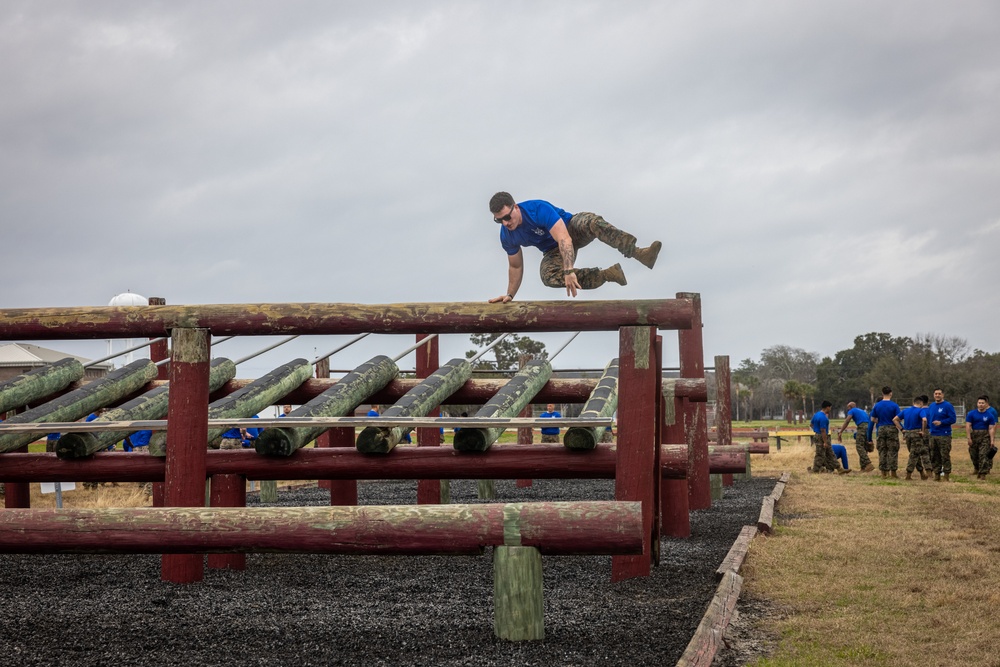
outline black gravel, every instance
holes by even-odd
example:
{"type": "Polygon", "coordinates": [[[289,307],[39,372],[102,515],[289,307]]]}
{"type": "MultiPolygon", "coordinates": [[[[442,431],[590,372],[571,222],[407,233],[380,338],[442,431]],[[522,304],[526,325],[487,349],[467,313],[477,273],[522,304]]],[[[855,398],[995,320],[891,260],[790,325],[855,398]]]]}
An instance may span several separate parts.
{"type": "MultiPolygon", "coordinates": [[[[610,584],[610,557],[543,557],[546,637],[542,642],[507,643],[493,638],[491,549],[480,556],[425,557],[248,555],[246,572],[205,570],[205,581],[188,586],[161,582],[158,556],[0,556],[0,664],[21,665],[462,665],[615,665],[674,664],[682,653],[716,589],[714,573],[743,525],[756,523],[762,498],[772,491],[775,479],[738,480],[711,509],[693,512],[691,539],[663,539],[661,564],[649,578],[610,584]]],[[[497,501],[613,499],[612,481],[538,481],[525,490],[508,481],[496,482],[497,501]]],[[[359,485],[362,504],[415,504],[415,482],[372,482],[359,485]]],[[[315,488],[280,491],[279,505],[328,504],[329,492],[315,488]]],[[[476,502],[476,482],[452,482],[452,502],[476,502]]]]}

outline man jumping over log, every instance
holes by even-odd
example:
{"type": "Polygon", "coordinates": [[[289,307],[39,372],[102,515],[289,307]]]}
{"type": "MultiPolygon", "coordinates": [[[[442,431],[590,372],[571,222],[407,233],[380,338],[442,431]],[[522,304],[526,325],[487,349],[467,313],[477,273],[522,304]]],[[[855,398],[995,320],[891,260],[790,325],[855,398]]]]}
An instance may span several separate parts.
{"type": "Polygon", "coordinates": [[[626,286],[627,282],[620,264],[604,269],[574,267],[577,251],[595,239],[618,250],[627,258],[634,258],[649,268],[653,268],[662,244],[659,240],[644,248],[636,248],[636,237],[616,228],[594,213],[571,214],[543,200],[532,200],[516,203],[510,193],[498,192],[490,199],[489,206],[495,222],[502,225],[500,232],[501,245],[507,253],[509,265],[507,294],[488,300],[492,303],[512,301],[521,284],[523,276],[523,247],[534,246],[544,252],[539,271],[544,285],[556,288],[566,287],[567,295],[575,297],[580,289],[595,289],[609,281],[626,286]]]}

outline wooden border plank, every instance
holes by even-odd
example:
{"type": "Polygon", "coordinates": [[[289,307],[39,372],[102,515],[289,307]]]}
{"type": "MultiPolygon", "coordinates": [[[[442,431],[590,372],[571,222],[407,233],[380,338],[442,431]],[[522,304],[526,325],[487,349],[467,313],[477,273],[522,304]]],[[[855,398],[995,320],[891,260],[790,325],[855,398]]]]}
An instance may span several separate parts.
{"type": "Polygon", "coordinates": [[[724,575],[711,602],[702,620],[677,664],[678,667],[710,666],[719,648],[723,643],[725,631],[732,617],[742,587],[743,577],[731,571],[724,575]]]}
{"type": "Polygon", "coordinates": [[[716,572],[716,579],[720,581],[727,572],[733,572],[738,573],[741,567],[749,548],[750,544],[757,533],[757,526],[744,526],[720,566],[716,572]]]}

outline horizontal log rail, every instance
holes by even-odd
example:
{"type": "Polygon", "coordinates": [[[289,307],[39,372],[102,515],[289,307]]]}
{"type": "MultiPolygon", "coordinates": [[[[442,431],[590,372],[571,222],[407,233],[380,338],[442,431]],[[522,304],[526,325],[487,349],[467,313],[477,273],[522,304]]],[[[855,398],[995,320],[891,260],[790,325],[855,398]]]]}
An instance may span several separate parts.
{"type": "MultiPolygon", "coordinates": [[[[263,457],[250,450],[211,450],[206,453],[206,475],[234,474],[257,480],[365,479],[611,479],[615,477],[617,450],[616,445],[600,444],[592,451],[574,451],[560,445],[512,445],[495,445],[485,452],[459,452],[450,447],[398,446],[388,455],[374,456],[362,454],[353,448],[303,448],[288,457],[263,457]]],[[[165,459],[143,453],[101,452],[87,458],[63,460],[50,453],[13,453],[0,456],[0,482],[48,482],[63,481],[158,482],[164,479],[165,459]]],[[[742,446],[712,448],[709,454],[710,473],[744,473],[748,454],[742,446]]],[[[687,445],[661,445],[661,477],[682,480],[687,474],[687,445]]]]}
{"type": "Polygon", "coordinates": [[[661,329],[691,329],[695,306],[690,299],[651,300],[527,301],[504,304],[490,304],[479,302],[384,304],[314,303],[160,305],[131,307],[89,307],[0,309],[0,340],[161,337],[178,328],[207,328],[215,335],[276,335],[285,334],[322,335],[376,333],[382,334],[528,332],[575,331],[611,331],[628,326],[655,326],[661,329]]]}
{"type": "Polygon", "coordinates": [[[640,554],[643,546],[641,504],[636,502],[591,501],[457,505],[258,508],[95,508],[48,510],[11,509],[0,512],[0,553],[303,553],[409,555],[478,553],[486,546],[534,547],[544,554],[640,554]]]}

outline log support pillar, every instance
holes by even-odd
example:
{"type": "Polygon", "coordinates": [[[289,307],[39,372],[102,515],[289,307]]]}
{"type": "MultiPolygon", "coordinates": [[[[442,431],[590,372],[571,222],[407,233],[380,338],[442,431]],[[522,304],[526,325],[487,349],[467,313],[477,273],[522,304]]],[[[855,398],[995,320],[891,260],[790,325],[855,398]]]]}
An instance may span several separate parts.
{"type": "MultiPolygon", "coordinates": [[[[9,482],[4,485],[5,488],[4,495],[5,508],[10,509],[25,509],[30,508],[30,482],[9,482]]],[[[28,445],[13,451],[23,453],[28,452],[28,445]]]]}
{"type": "MultiPolygon", "coordinates": [[[[691,510],[707,508],[711,506],[711,494],[709,486],[708,448],[706,405],[702,402],[697,403],[687,400],[685,404],[684,416],[685,440],[689,447],[689,468],[688,472],[689,506],[691,510]]],[[[704,378],[704,358],[700,293],[678,293],[677,298],[691,300],[694,310],[691,330],[678,330],[680,365],[680,374],[682,378],[704,378]]]]}
{"type": "MultiPolygon", "coordinates": [[[[417,348],[416,353],[417,357],[415,369],[417,378],[426,378],[439,368],[439,336],[417,348]]],[[[440,480],[418,480],[417,485],[417,504],[447,504],[440,480]]],[[[439,426],[428,428],[417,428],[417,447],[441,446],[441,434],[439,426]]],[[[440,416],[440,408],[436,408],[427,415],[435,417],[440,416]]],[[[416,334],[416,342],[423,340],[428,334],[416,334]]]]}
{"type": "MultiPolygon", "coordinates": [[[[517,444],[522,445],[533,445],[533,427],[523,427],[517,429],[517,444]]],[[[521,488],[527,488],[532,486],[532,479],[518,479],[516,482],[516,487],[521,488]]],[[[527,405],[518,416],[520,417],[529,418],[533,417],[533,409],[531,405],[527,405]]]]}
{"type": "Polygon", "coordinates": [[[495,637],[512,641],[544,640],[544,618],[542,564],[540,552],[536,548],[519,546],[496,546],[494,550],[494,617],[495,637]]]}
{"type": "MultiPolygon", "coordinates": [[[[149,353],[151,361],[158,362],[168,358],[169,352],[168,342],[164,340],[152,343],[149,348],[149,353]]],[[[164,483],[155,481],[152,485],[152,507],[164,507],[164,483]]],[[[157,380],[169,380],[169,366],[165,364],[157,367],[157,380]]],[[[148,301],[150,306],[157,306],[166,305],[166,299],[161,297],[149,297],[148,301]]]]}
{"type": "MultiPolygon", "coordinates": [[[[168,442],[165,466],[164,503],[166,507],[203,507],[205,499],[206,457],[208,426],[208,390],[210,347],[210,330],[201,328],[177,328],[172,331],[172,354],[170,366],[170,388],[168,414],[168,442]]],[[[161,558],[161,579],[173,583],[192,583],[203,579],[204,557],[200,554],[164,554],[161,558]]]]}
{"type": "MultiPolygon", "coordinates": [[[[212,475],[210,482],[210,507],[246,507],[246,478],[242,475],[228,474],[212,475]]],[[[246,554],[217,553],[207,555],[207,565],[209,569],[246,570],[246,554]]]]}
{"type": "MultiPolygon", "coordinates": [[[[688,486],[687,479],[662,479],[661,484],[660,500],[661,528],[662,535],[672,537],[687,538],[691,535],[688,486]]],[[[671,385],[664,388],[661,415],[662,431],[661,443],[684,441],[683,414],[683,403],[686,399],[676,397],[674,387],[671,385]]]]}
{"type": "MultiPolygon", "coordinates": [[[[716,422],[717,442],[718,446],[727,446],[732,444],[732,427],[731,404],[732,397],[730,363],[728,355],[717,355],[714,361],[717,394],[716,405],[716,422]]],[[[734,482],[733,474],[722,474],[722,480],[723,486],[732,486],[734,482]]]]}
{"type": "MultiPolygon", "coordinates": [[[[356,506],[358,502],[358,485],[357,480],[328,480],[330,492],[330,506],[356,506]]],[[[348,448],[353,449],[355,445],[355,428],[332,428],[325,434],[328,438],[330,447],[348,448]]]]}

